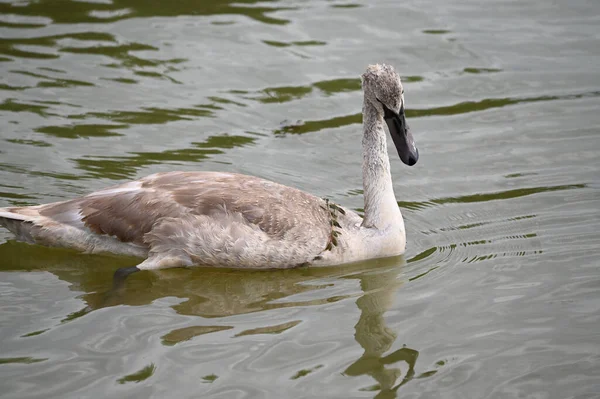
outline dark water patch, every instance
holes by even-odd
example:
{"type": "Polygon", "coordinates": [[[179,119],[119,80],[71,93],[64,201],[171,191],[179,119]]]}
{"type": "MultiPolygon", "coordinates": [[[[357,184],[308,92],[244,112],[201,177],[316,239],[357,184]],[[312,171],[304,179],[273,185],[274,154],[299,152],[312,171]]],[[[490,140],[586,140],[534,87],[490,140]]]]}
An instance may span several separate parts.
{"type": "Polygon", "coordinates": [[[21,334],[21,338],[24,338],[36,336],[40,335],[50,330],[49,328],[47,329],[45,329],[36,331],[22,335],[21,334]]]}
{"type": "Polygon", "coordinates": [[[510,221],[516,221],[520,220],[531,219],[536,217],[539,215],[533,214],[531,215],[526,215],[514,217],[507,219],[510,221]]]}
{"type": "Polygon", "coordinates": [[[193,105],[194,108],[203,109],[214,111],[216,111],[223,110],[224,108],[220,106],[213,103],[209,103],[207,104],[199,104],[193,105]]]}
{"type": "Polygon", "coordinates": [[[212,96],[208,97],[209,100],[215,102],[213,103],[230,104],[236,105],[242,107],[247,107],[247,105],[243,103],[231,100],[226,98],[214,96],[212,96]]]}
{"type": "Polygon", "coordinates": [[[260,97],[256,98],[259,101],[263,103],[281,103],[290,101],[304,97],[312,91],[312,87],[307,87],[298,86],[294,87],[286,87],[268,88],[263,90],[260,97]]]}
{"type": "MultiPolygon", "coordinates": [[[[430,248],[416,255],[406,262],[411,263],[426,259],[428,264],[432,264],[436,265],[417,275],[407,279],[411,281],[421,278],[438,268],[441,263],[448,263],[451,259],[453,263],[472,263],[486,261],[501,257],[520,257],[538,255],[544,252],[542,249],[531,249],[532,245],[526,241],[538,239],[538,234],[533,232],[529,233],[516,233],[497,236],[496,231],[491,232],[495,237],[478,238],[484,233],[478,233],[479,237],[474,239],[443,245],[436,247],[430,248]]],[[[446,239],[452,240],[460,237],[447,236],[446,239]]]]}
{"type": "Polygon", "coordinates": [[[53,72],[57,73],[66,74],[67,74],[67,71],[62,70],[54,68],[48,67],[37,67],[38,70],[53,72]]]}
{"type": "Polygon", "coordinates": [[[450,30],[440,29],[429,29],[421,31],[426,34],[436,35],[440,35],[448,33],[452,33],[451,32],[450,30]]]}
{"type": "Polygon", "coordinates": [[[206,141],[202,142],[193,142],[192,145],[201,148],[212,148],[231,149],[233,148],[247,146],[255,143],[256,139],[251,137],[235,135],[221,134],[223,135],[210,136],[206,141]]]}
{"type": "Polygon", "coordinates": [[[53,145],[52,144],[39,140],[18,139],[6,139],[6,141],[12,143],[17,144],[28,145],[38,147],[50,147],[53,145]]]}
{"type": "Polygon", "coordinates": [[[1,83],[0,84],[0,90],[15,91],[22,91],[31,88],[31,86],[12,86],[7,84],[1,83]]]}
{"type": "Polygon", "coordinates": [[[181,150],[168,150],[163,152],[143,153],[138,153],[130,157],[126,156],[120,157],[94,157],[73,159],[76,163],[77,168],[87,173],[87,177],[102,178],[117,180],[128,178],[132,178],[137,174],[137,170],[148,165],[159,164],[163,162],[181,162],[185,161],[190,162],[199,162],[206,159],[211,155],[222,153],[222,151],[216,150],[209,150],[183,149],[181,150]]]}
{"type": "Polygon", "coordinates": [[[407,263],[411,263],[426,259],[437,251],[437,247],[433,247],[425,250],[415,255],[411,258],[407,260],[407,263]]]}
{"type": "Polygon", "coordinates": [[[505,220],[497,221],[483,221],[474,223],[470,223],[456,226],[441,228],[440,231],[445,232],[449,231],[466,230],[472,229],[499,223],[516,221],[530,219],[537,217],[536,213],[530,215],[526,215],[509,218],[505,220]]]}
{"type": "Polygon", "coordinates": [[[295,380],[306,376],[319,369],[323,367],[323,366],[324,365],[320,364],[308,369],[304,369],[300,370],[292,376],[291,375],[290,379],[295,380]]]}
{"type": "Polygon", "coordinates": [[[188,341],[198,336],[216,332],[228,330],[234,328],[231,326],[192,326],[173,330],[167,334],[161,337],[163,345],[169,346],[173,346],[182,342],[188,341]]]}
{"type": "Polygon", "coordinates": [[[349,3],[345,4],[334,4],[329,7],[336,8],[348,8],[348,9],[352,8],[356,8],[363,7],[363,5],[362,4],[354,3],[349,3]]]}
{"type": "Polygon", "coordinates": [[[363,195],[364,193],[364,189],[351,189],[350,191],[349,189],[345,195],[348,196],[354,196],[363,195]]]}
{"type": "Polygon", "coordinates": [[[322,92],[327,95],[331,95],[339,93],[357,91],[361,90],[361,84],[360,79],[356,78],[352,78],[350,79],[337,79],[321,81],[314,83],[312,87],[318,88],[322,92]]]}
{"type": "Polygon", "coordinates": [[[25,168],[11,164],[5,163],[1,163],[0,161],[0,170],[3,171],[21,174],[25,175],[27,174],[27,170],[25,168]]]}
{"type": "Polygon", "coordinates": [[[178,84],[183,84],[182,82],[175,79],[165,74],[157,72],[147,71],[134,71],[134,74],[138,76],[154,78],[166,80],[170,81],[171,83],[178,84]]]}
{"type": "Polygon", "coordinates": [[[93,309],[91,309],[91,308],[87,306],[77,311],[69,313],[69,314],[60,321],[62,323],[66,323],[71,321],[76,320],[90,313],[93,309]]]}
{"type": "Polygon", "coordinates": [[[315,132],[325,129],[331,128],[335,128],[349,125],[362,123],[362,116],[361,112],[356,114],[343,116],[317,121],[307,121],[292,125],[288,125],[274,131],[274,134],[301,134],[315,132]]]}
{"type": "MultiPolygon", "coordinates": [[[[94,86],[94,84],[88,82],[76,80],[68,79],[54,79],[38,82],[35,87],[42,88],[66,88],[80,86],[94,86]]],[[[50,79],[49,77],[45,79],[50,79]]]]}
{"type": "Polygon", "coordinates": [[[45,27],[48,24],[40,23],[34,23],[16,22],[4,21],[0,21],[0,28],[6,28],[27,29],[32,29],[45,27]]]}
{"type": "MultiPolygon", "coordinates": [[[[22,16],[41,17],[45,17],[49,18],[56,23],[85,23],[98,22],[98,19],[90,15],[95,11],[102,10],[110,11],[111,9],[116,8],[113,4],[80,2],[76,1],[63,1],[57,6],[56,2],[48,1],[41,1],[30,3],[17,3],[11,4],[3,3],[0,7],[0,13],[8,13],[22,16]]],[[[102,21],[109,22],[121,19],[119,15],[114,18],[102,21]]]]}
{"type": "Polygon", "coordinates": [[[13,73],[36,78],[38,79],[42,79],[44,80],[37,83],[36,87],[62,87],[64,88],[80,86],[94,86],[94,84],[88,82],[70,79],[58,78],[53,77],[37,73],[25,71],[18,71],[14,70],[10,73],[13,73]]]}
{"type": "Polygon", "coordinates": [[[49,47],[56,46],[59,40],[69,39],[83,41],[92,41],[99,42],[97,41],[118,42],[112,34],[104,32],[99,32],[89,31],[87,32],[76,32],[45,36],[39,36],[31,38],[22,38],[2,39],[4,40],[19,44],[24,44],[40,46],[47,46],[49,47]]]}
{"type": "Polygon", "coordinates": [[[140,82],[136,80],[128,78],[104,78],[102,79],[113,81],[120,83],[127,84],[137,84],[140,82]]]}
{"type": "Polygon", "coordinates": [[[55,137],[71,139],[95,137],[100,137],[123,136],[123,134],[113,131],[116,129],[124,129],[128,127],[128,125],[120,124],[122,125],[106,124],[75,124],[77,125],[63,126],[44,126],[36,129],[34,131],[55,137]]]}
{"type": "Polygon", "coordinates": [[[402,76],[401,79],[403,83],[411,83],[420,82],[424,80],[424,78],[423,76],[413,75],[405,75],[407,76],[402,76]]]}
{"type": "Polygon", "coordinates": [[[19,112],[31,112],[43,117],[53,116],[57,116],[59,115],[48,113],[46,110],[50,109],[48,106],[44,106],[36,105],[28,103],[23,103],[16,101],[12,98],[8,98],[3,101],[0,105],[0,111],[19,112]]]}
{"type": "Polygon", "coordinates": [[[48,360],[48,358],[43,358],[23,357],[16,357],[12,358],[0,358],[0,365],[9,364],[31,364],[41,362],[48,360]]]}
{"type": "Polygon", "coordinates": [[[429,206],[427,202],[404,201],[403,201],[397,201],[398,206],[403,209],[412,210],[420,210],[428,207],[429,206]]]}
{"type": "Polygon", "coordinates": [[[139,111],[123,111],[101,112],[91,112],[83,114],[72,114],[67,116],[68,119],[81,120],[89,118],[99,118],[121,123],[126,124],[142,125],[151,124],[163,124],[183,120],[191,120],[198,117],[214,117],[213,110],[202,108],[196,108],[192,107],[186,108],[170,108],[144,107],[139,111]]]}
{"type": "Polygon", "coordinates": [[[241,147],[253,144],[256,140],[256,138],[246,136],[234,135],[219,135],[215,136],[211,136],[203,142],[196,142],[189,144],[195,148],[173,150],[167,150],[160,152],[132,152],[130,156],[112,157],[108,156],[104,157],[86,157],[74,159],[78,168],[86,172],[88,177],[98,177],[118,180],[121,179],[134,177],[140,168],[155,164],[160,164],[168,162],[174,163],[189,162],[200,162],[211,157],[211,156],[223,153],[223,149],[231,149],[237,147],[241,147]]]}
{"type": "Polygon", "coordinates": [[[499,257],[522,257],[539,255],[543,253],[543,250],[516,250],[514,251],[510,251],[493,253],[489,254],[468,256],[461,260],[462,263],[473,263],[487,261],[495,259],[499,257]]]}
{"type": "MultiPolygon", "coordinates": [[[[546,96],[523,98],[504,98],[462,102],[454,105],[424,109],[406,109],[406,115],[410,118],[415,118],[431,116],[444,116],[463,114],[481,111],[524,103],[531,103],[544,101],[565,100],[579,99],[587,97],[596,97],[600,96],[600,91],[592,91],[586,93],[555,96],[546,96]]],[[[362,113],[335,117],[328,119],[313,121],[304,121],[292,125],[288,125],[274,131],[275,134],[300,134],[316,132],[326,129],[346,126],[354,124],[362,123],[362,113]]]]}
{"type": "MultiPolygon", "coordinates": [[[[158,47],[136,42],[118,43],[112,34],[97,32],[81,32],[67,34],[28,38],[0,39],[0,53],[15,57],[38,58],[57,58],[61,55],[50,53],[28,51],[28,46],[36,46],[57,48],[60,53],[66,53],[95,55],[112,58],[115,62],[105,65],[111,67],[120,69],[125,68],[132,70],[141,76],[167,78],[176,83],[180,83],[164,74],[168,72],[178,71],[177,65],[187,61],[187,58],[158,59],[144,58],[133,53],[143,51],[158,51],[158,47]],[[93,45],[73,46],[61,46],[59,42],[64,39],[75,40],[83,42],[93,42],[93,45]],[[140,71],[139,68],[160,68],[165,69],[159,72],[151,71],[140,71]]],[[[59,79],[42,76],[37,77],[56,81],[52,84],[48,83],[40,84],[39,87],[53,87],[64,82],[59,79]]],[[[63,80],[72,84],[73,80],[63,80]]]]}
{"type": "Polygon", "coordinates": [[[418,274],[409,278],[408,277],[408,281],[414,281],[426,276],[431,272],[437,269],[440,266],[436,266],[430,268],[426,271],[418,274]]]}
{"type": "MultiPolygon", "coordinates": [[[[62,1],[59,7],[53,0],[44,0],[36,2],[20,3],[0,3],[0,14],[14,14],[22,16],[43,17],[51,19],[54,23],[65,24],[90,23],[108,23],[131,18],[223,15],[241,15],[263,23],[280,25],[287,24],[288,20],[272,17],[266,14],[278,11],[294,9],[289,7],[275,7],[257,6],[258,0],[246,0],[234,1],[228,0],[216,2],[198,2],[191,0],[183,0],[171,3],[150,4],[146,2],[137,0],[116,0],[108,3],[71,1],[62,1]]],[[[265,4],[272,1],[269,0],[259,2],[265,4]]]]}
{"type": "Polygon", "coordinates": [[[28,200],[35,199],[35,197],[28,195],[24,194],[20,194],[12,192],[4,192],[0,191],[0,198],[5,198],[11,200],[28,200]]]}
{"type": "Polygon", "coordinates": [[[537,175],[539,173],[533,172],[528,172],[526,173],[515,173],[504,175],[504,177],[508,179],[512,178],[516,178],[520,177],[537,175]]]}
{"type": "Polygon", "coordinates": [[[470,67],[472,68],[464,68],[462,72],[472,74],[493,73],[502,72],[502,69],[490,68],[476,68],[470,67]]]}
{"type": "Polygon", "coordinates": [[[492,241],[483,239],[479,240],[477,240],[469,242],[461,243],[457,244],[460,246],[469,247],[467,246],[478,245],[488,244],[492,243],[492,241]]]}
{"type": "Polygon", "coordinates": [[[326,42],[314,40],[304,41],[299,41],[285,42],[269,40],[263,40],[263,44],[264,43],[270,46],[276,47],[280,47],[303,46],[322,46],[327,44],[326,42]]]}
{"type": "Polygon", "coordinates": [[[442,264],[446,264],[450,260],[454,258],[456,263],[461,261],[456,256],[460,257],[460,251],[464,252],[466,247],[459,244],[448,244],[429,248],[415,255],[406,261],[407,264],[417,263],[429,265],[425,270],[419,267],[415,270],[416,274],[412,275],[414,272],[407,273],[407,281],[412,282],[424,278],[434,271],[440,268],[442,264]]]}
{"type": "Polygon", "coordinates": [[[588,184],[573,184],[569,185],[562,185],[542,187],[523,188],[496,192],[483,194],[477,194],[455,197],[449,197],[430,200],[429,203],[439,205],[457,203],[465,203],[486,202],[490,201],[512,199],[537,194],[541,193],[577,189],[586,188],[588,184]]]}
{"type": "Polygon", "coordinates": [[[35,87],[48,88],[53,88],[51,87],[60,88],[65,88],[77,86],[94,86],[94,84],[88,82],[69,79],[55,79],[52,81],[43,81],[38,83],[35,87]]]}
{"type": "Polygon", "coordinates": [[[0,183],[0,187],[3,187],[13,189],[21,189],[22,187],[14,185],[11,185],[0,183]]]}
{"type": "Polygon", "coordinates": [[[34,100],[32,101],[38,104],[51,105],[63,105],[76,108],[81,108],[82,106],[76,104],[58,101],[50,100],[34,100]]]}
{"type": "Polygon", "coordinates": [[[28,175],[35,176],[40,176],[47,177],[52,179],[73,181],[82,180],[86,178],[80,175],[67,173],[62,173],[43,171],[30,171],[28,175]]]}
{"type": "MultiPolygon", "coordinates": [[[[23,50],[18,47],[23,46],[49,47],[47,48],[60,47],[57,42],[60,40],[69,39],[83,41],[105,41],[116,42],[112,34],[96,32],[82,32],[78,33],[70,33],[57,35],[41,36],[30,38],[0,38],[0,54],[21,58],[46,59],[55,59],[61,56],[56,54],[23,50]]],[[[0,3],[0,9],[3,7],[0,3]]]]}
{"type": "Polygon", "coordinates": [[[184,62],[180,59],[166,60],[146,59],[135,56],[131,52],[146,51],[158,51],[158,47],[140,43],[133,42],[124,44],[101,46],[77,47],[64,47],[59,50],[62,52],[81,54],[100,55],[112,58],[122,62],[115,67],[123,67],[127,68],[140,67],[155,67],[167,64],[184,62]]]}
{"type": "Polygon", "coordinates": [[[558,95],[550,95],[534,97],[514,98],[506,98],[486,99],[478,101],[469,101],[463,102],[449,106],[440,107],[425,109],[408,109],[406,113],[408,117],[419,117],[439,115],[454,115],[480,111],[524,103],[530,103],[560,100],[567,100],[578,99],[588,97],[596,97],[600,96],[600,91],[592,91],[580,94],[558,95]]]}
{"type": "Polygon", "coordinates": [[[118,383],[123,384],[130,382],[138,383],[143,381],[149,378],[153,375],[156,370],[154,363],[150,363],[149,365],[138,371],[134,373],[125,376],[117,380],[118,383]]]}
{"type": "Polygon", "coordinates": [[[268,334],[279,334],[292,328],[302,322],[299,320],[289,322],[273,326],[262,327],[251,329],[245,330],[235,335],[235,337],[245,336],[249,335],[268,334]]]}
{"type": "Polygon", "coordinates": [[[203,384],[204,383],[212,383],[218,379],[218,376],[214,374],[209,374],[211,375],[207,375],[202,377],[201,376],[203,384]]]}
{"type": "Polygon", "coordinates": [[[60,58],[60,56],[56,54],[49,53],[22,49],[18,48],[19,44],[17,43],[7,43],[6,39],[0,39],[0,54],[4,55],[3,59],[6,61],[13,61],[11,57],[31,59],[47,60],[60,58]]]}

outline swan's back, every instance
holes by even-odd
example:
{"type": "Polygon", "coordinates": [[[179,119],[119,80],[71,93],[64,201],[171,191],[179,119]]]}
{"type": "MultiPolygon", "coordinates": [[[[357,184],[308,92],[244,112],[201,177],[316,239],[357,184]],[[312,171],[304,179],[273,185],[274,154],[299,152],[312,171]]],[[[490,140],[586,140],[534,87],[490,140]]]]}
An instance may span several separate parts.
{"type": "Polygon", "coordinates": [[[326,247],[330,236],[329,214],[322,199],[297,189],[255,177],[230,173],[208,172],[171,172],[156,174],[68,201],[32,207],[0,209],[0,220],[5,219],[4,225],[12,231],[17,218],[21,237],[45,245],[73,247],[90,252],[148,253],[149,259],[144,262],[148,268],[169,266],[173,263],[244,267],[281,267],[282,261],[289,267],[309,262],[326,247]]]}

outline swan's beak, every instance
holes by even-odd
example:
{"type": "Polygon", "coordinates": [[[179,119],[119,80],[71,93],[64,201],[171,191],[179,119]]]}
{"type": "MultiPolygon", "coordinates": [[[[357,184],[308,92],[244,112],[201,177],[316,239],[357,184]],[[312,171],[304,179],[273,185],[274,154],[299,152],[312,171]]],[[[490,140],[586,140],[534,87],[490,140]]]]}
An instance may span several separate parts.
{"type": "Polygon", "coordinates": [[[394,114],[396,113],[387,111],[384,119],[389,128],[390,134],[397,150],[400,158],[406,165],[412,166],[417,163],[419,155],[418,150],[416,147],[412,134],[406,122],[405,117],[404,108],[402,107],[399,114],[394,114]]]}

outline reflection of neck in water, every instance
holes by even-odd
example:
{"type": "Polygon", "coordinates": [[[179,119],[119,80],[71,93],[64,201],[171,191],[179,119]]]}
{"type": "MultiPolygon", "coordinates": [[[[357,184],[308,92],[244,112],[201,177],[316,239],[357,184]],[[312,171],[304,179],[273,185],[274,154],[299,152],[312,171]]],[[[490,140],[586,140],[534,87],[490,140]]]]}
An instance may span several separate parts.
{"type": "Polygon", "coordinates": [[[397,290],[402,283],[398,278],[398,268],[393,268],[382,272],[367,272],[360,275],[361,287],[364,293],[356,302],[361,312],[359,320],[355,327],[355,336],[356,340],[364,350],[363,355],[345,370],[345,374],[351,376],[369,375],[377,381],[377,385],[365,389],[368,390],[381,390],[377,398],[395,397],[395,392],[399,387],[414,377],[414,368],[418,355],[416,350],[404,347],[386,356],[383,356],[392,346],[397,337],[397,333],[385,325],[384,313],[392,306],[397,290]],[[408,371],[400,383],[394,386],[401,373],[400,368],[388,368],[384,366],[396,363],[404,360],[408,365],[408,371]]]}
{"type": "Polygon", "coordinates": [[[402,283],[398,278],[402,263],[402,257],[387,258],[340,266],[320,268],[306,268],[255,272],[226,269],[173,269],[148,273],[137,273],[126,280],[122,287],[113,287],[113,273],[116,267],[125,267],[136,261],[123,258],[92,256],[67,251],[34,246],[25,251],[20,247],[28,244],[10,242],[0,245],[0,257],[6,261],[0,264],[0,272],[46,271],[69,283],[72,290],[84,293],[79,296],[87,305],[80,310],[66,315],[62,322],[76,319],[96,310],[119,305],[142,306],[161,298],[176,297],[182,301],[171,306],[178,314],[203,317],[203,321],[190,332],[188,328],[174,330],[167,334],[169,342],[177,342],[202,333],[217,331],[231,327],[221,323],[209,322],[205,319],[231,316],[285,307],[314,306],[353,296],[354,294],[329,296],[315,295],[303,300],[280,301],[284,298],[324,288],[329,285],[314,284],[320,279],[340,278],[359,279],[364,293],[356,302],[361,312],[355,335],[356,340],[364,349],[364,354],[345,370],[347,376],[371,375],[379,384],[371,389],[381,390],[377,397],[395,397],[395,390],[413,377],[418,351],[404,347],[384,357],[396,339],[396,333],[385,325],[384,314],[393,304],[396,292],[402,283]],[[401,374],[400,369],[385,367],[404,360],[408,365],[408,371],[400,383],[394,386],[401,374]]]}
{"type": "Polygon", "coordinates": [[[83,254],[61,249],[53,249],[16,242],[8,242],[0,245],[0,271],[46,271],[69,283],[71,288],[87,304],[84,308],[65,317],[69,319],[78,318],[98,309],[121,305],[144,306],[162,298],[171,297],[179,298],[180,302],[172,306],[176,313],[211,318],[224,317],[268,310],[276,308],[319,305],[342,299],[354,293],[339,296],[309,295],[303,299],[282,301],[287,297],[327,288],[327,284],[318,284],[319,279],[337,278],[399,263],[398,258],[329,267],[263,271],[206,268],[172,269],[131,275],[121,286],[113,287],[113,275],[115,268],[131,266],[138,259],[83,254]]]}

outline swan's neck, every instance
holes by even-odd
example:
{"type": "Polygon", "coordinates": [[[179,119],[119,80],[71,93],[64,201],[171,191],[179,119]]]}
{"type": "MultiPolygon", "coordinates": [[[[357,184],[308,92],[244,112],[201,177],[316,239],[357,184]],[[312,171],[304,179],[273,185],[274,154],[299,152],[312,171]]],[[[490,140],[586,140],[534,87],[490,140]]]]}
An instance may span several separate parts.
{"type": "Polygon", "coordinates": [[[363,161],[364,211],[363,227],[383,230],[394,225],[403,226],[403,220],[394,194],[390,169],[390,164],[387,149],[386,134],[383,126],[384,122],[382,117],[374,106],[365,98],[363,109],[363,120],[364,134],[362,143],[363,147],[363,161]]]}

